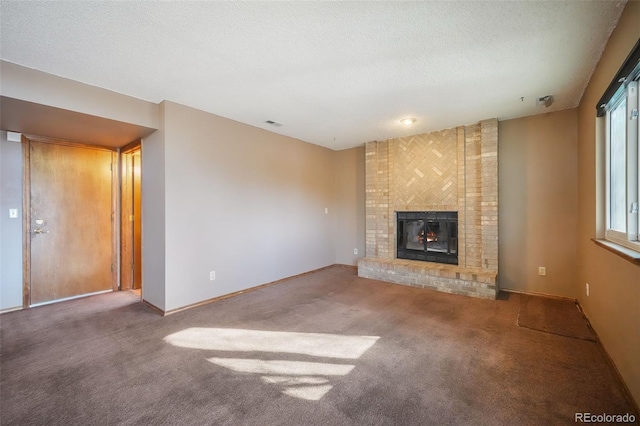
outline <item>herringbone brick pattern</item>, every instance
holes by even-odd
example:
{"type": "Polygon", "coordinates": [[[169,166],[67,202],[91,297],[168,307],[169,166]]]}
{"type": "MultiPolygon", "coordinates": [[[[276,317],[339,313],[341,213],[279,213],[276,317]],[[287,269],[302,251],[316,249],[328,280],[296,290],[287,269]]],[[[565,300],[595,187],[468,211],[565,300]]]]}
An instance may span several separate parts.
{"type": "Polygon", "coordinates": [[[392,204],[406,206],[423,205],[457,204],[457,134],[456,129],[448,129],[442,131],[416,135],[394,139],[390,146],[393,151],[393,159],[394,168],[392,172],[393,185],[391,189],[393,196],[392,204]]]}

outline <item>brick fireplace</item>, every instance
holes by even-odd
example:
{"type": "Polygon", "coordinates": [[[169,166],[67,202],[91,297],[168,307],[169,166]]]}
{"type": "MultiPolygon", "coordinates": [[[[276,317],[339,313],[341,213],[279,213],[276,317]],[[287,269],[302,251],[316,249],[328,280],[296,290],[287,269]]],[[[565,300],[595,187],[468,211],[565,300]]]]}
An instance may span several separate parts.
{"type": "Polygon", "coordinates": [[[483,298],[495,299],[498,291],[497,279],[498,263],[498,129],[496,118],[472,125],[412,136],[367,143],[365,148],[366,198],[366,257],[358,261],[358,274],[362,277],[483,298]],[[397,212],[457,212],[458,228],[457,265],[452,265],[397,258],[397,212]]]}

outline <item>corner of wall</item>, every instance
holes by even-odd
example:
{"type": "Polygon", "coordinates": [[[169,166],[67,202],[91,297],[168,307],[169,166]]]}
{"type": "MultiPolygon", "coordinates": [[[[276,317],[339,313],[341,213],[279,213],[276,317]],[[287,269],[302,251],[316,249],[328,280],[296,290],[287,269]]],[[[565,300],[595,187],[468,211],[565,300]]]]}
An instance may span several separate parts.
{"type": "Polygon", "coordinates": [[[336,214],[334,236],[335,264],[356,265],[358,259],[365,256],[365,217],[364,208],[365,204],[364,171],[364,146],[333,152],[334,163],[333,167],[335,199],[335,206],[334,210],[336,214]]]}
{"type": "Polygon", "coordinates": [[[22,143],[7,141],[7,131],[2,131],[0,137],[0,209],[3,213],[0,218],[0,310],[8,310],[22,307],[23,280],[22,269],[22,205],[23,192],[22,179],[22,143]],[[18,218],[10,218],[5,213],[10,209],[18,209],[18,218]]]}
{"type": "Polygon", "coordinates": [[[165,235],[165,128],[164,118],[165,106],[164,102],[159,105],[160,125],[156,131],[142,140],[141,156],[142,174],[142,224],[142,257],[142,281],[142,295],[144,300],[162,311],[166,310],[166,282],[165,235]]]}

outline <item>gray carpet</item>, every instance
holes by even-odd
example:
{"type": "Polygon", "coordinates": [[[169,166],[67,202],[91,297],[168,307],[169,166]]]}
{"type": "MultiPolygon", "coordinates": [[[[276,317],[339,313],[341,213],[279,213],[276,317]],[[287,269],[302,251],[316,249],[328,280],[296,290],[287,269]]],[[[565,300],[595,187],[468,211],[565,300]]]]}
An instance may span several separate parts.
{"type": "Polygon", "coordinates": [[[576,304],[574,300],[550,298],[526,295],[520,295],[520,309],[518,315],[518,326],[563,336],[592,341],[596,342],[596,337],[582,313],[576,304]]]}
{"type": "Polygon", "coordinates": [[[507,425],[574,424],[574,412],[627,413],[633,409],[596,343],[518,327],[515,322],[521,305],[519,295],[506,295],[494,302],[358,278],[352,269],[336,267],[162,318],[140,304],[131,293],[108,294],[0,315],[0,424],[9,425],[416,425],[442,424],[507,425]]]}

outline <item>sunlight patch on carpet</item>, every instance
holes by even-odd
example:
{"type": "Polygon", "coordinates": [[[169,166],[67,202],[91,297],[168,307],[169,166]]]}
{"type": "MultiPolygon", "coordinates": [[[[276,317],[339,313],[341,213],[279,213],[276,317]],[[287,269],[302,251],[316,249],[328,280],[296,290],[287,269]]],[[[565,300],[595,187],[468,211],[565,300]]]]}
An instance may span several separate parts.
{"type": "Polygon", "coordinates": [[[239,372],[256,374],[297,375],[342,376],[348,374],[355,367],[354,365],[334,364],[309,362],[278,360],[270,360],[227,358],[207,358],[208,361],[220,366],[239,372]]]}
{"type": "MultiPolygon", "coordinates": [[[[346,336],[334,334],[288,332],[217,328],[203,328],[193,327],[165,336],[164,341],[177,347],[212,351],[235,352],[283,353],[324,358],[352,360],[359,358],[377,342],[379,336],[346,336]]],[[[213,364],[238,373],[259,375],[263,382],[277,387],[286,395],[311,401],[319,401],[333,386],[330,382],[331,377],[347,376],[356,365],[334,363],[288,360],[270,360],[250,358],[234,358],[212,357],[206,359],[213,364]]]]}
{"type": "Polygon", "coordinates": [[[290,353],[328,358],[357,359],[373,345],[379,337],[373,336],[345,336],[333,334],[287,332],[238,329],[212,328],[197,328],[193,327],[174,333],[163,339],[174,346],[197,349],[225,351],[244,351],[290,353]]]}
{"type": "Polygon", "coordinates": [[[287,386],[300,385],[315,385],[328,383],[328,379],[320,377],[306,376],[293,377],[281,376],[263,376],[262,378],[265,383],[278,384],[287,386]]]}
{"type": "Polygon", "coordinates": [[[349,374],[355,366],[350,365],[278,360],[269,360],[226,358],[207,358],[209,362],[238,372],[250,374],[266,374],[260,378],[266,383],[273,384],[279,386],[284,394],[303,399],[315,401],[319,400],[333,387],[326,376],[343,376],[349,374]]]}
{"type": "Polygon", "coordinates": [[[262,379],[265,383],[275,384],[281,386],[284,394],[298,398],[314,401],[320,400],[333,386],[327,383],[329,382],[328,378],[309,376],[288,377],[286,376],[263,376],[262,379]]]}
{"type": "Polygon", "coordinates": [[[303,399],[315,401],[319,400],[333,387],[330,385],[320,385],[318,386],[313,386],[293,387],[285,388],[282,392],[287,395],[303,399]]]}

